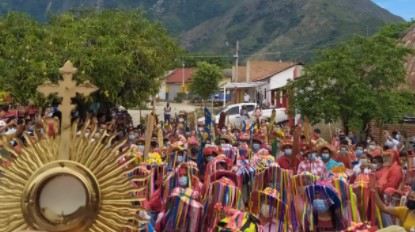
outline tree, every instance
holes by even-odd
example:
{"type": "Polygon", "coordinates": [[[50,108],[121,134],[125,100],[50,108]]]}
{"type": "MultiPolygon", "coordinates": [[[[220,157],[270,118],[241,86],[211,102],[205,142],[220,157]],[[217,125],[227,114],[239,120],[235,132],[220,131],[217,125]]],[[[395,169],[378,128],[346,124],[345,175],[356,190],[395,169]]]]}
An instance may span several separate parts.
{"type": "Polygon", "coordinates": [[[149,22],[142,11],[130,11],[106,10],[101,12],[91,11],[74,11],[62,14],[52,18],[48,24],[40,25],[25,15],[15,13],[9,14],[0,20],[0,27],[2,35],[0,39],[0,75],[3,81],[10,84],[5,90],[11,92],[16,99],[22,103],[31,98],[35,98],[34,94],[37,86],[48,78],[56,82],[59,78],[58,68],[62,66],[66,60],[70,59],[79,70],[76,79],[80,82],[89,80],[101,90],[92,96],[93,100],[121,104],[128,107],[137,105],[158,92],[161,80],[167,71],[173,67],[175,59],[180,50],[176,42],[168,36],[164,28],[159,24],[149,22]],[[19,91],[24,85],[24,91],[19,91]]]}
{"type": "Polygon", "coordinates": [[[294,107],[300,114],[307,116],[314,124],[321,121],[330,122],[341,121],[346,131],[350,128],[357,129],[363,129],[372,119],[381,122],[395,122],[412,110],[413,94],[406,88],[405,83],[404,57],[412,51],[397,45],[398,41],[383,34],[378,34],[371,37],[364,37],[356,36],[351,40],[332,49],[320,51],[315,62],[306,68],[306,74],[299,79],[290,83],[289,88],[295,92],[294,107]]]}
{"type": "Polygon", "coordinates": [[[218,86],[223,77],[222,76],[221,70],[218,66],[204,62],[198,62],[197,65],[197,70],[192,76],[192,80],[190,84],[189,89],[191,93],[200,96],[205,104],[206,105],[209,96],[215,93],[219,90],[218,86]]]}

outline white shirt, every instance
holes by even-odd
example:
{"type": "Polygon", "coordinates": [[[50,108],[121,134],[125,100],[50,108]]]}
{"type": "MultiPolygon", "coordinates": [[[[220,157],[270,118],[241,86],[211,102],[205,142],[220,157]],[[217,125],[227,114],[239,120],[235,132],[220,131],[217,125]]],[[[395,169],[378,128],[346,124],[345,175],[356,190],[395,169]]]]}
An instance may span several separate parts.
{"type": "Polygon", "coordinates": [[[244,102],[249,102],[250,100],[250,96],[247,94],[245,94],[244,97],[244,102]]]}

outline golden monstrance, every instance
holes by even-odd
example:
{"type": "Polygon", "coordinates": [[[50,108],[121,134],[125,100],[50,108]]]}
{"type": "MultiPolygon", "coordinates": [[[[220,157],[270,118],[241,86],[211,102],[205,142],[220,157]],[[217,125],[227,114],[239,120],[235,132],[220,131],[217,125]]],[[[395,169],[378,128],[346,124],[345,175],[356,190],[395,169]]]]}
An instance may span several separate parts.
{"type": "MultiPolygon", "coordinates": [[[[128,158],[126,153],[120,153],[119,149],[123,143],[111,148],[109,145],[114,137],[104,141],[106,133],[102,133],[97,140],[91,140],[96,131],[90,132],[90,137],[77,135],[77,122],[71,125],[70,116],[73,106],[70,99],[78,93],[86,96],[97,90],[95,86],[88,82],[79,85],[72,79],[77,70],[68,60],[63,67],[59,69],[62,79],[58,84],[46,83],[38,87],[38,91],[46,95],[56,93],[63,99],[60,108],[62,115],[60,134],[54,138],[47,135],[45,139],[37,139],[33,143],[28,134],[23,135],[28,144],[20,152],[16,152],[4,136],[3,145],[15,158],[9,161],[5,156],[0,158],[13,163],[8,167],[0,167],[0,232],[32,230],[57,232],[78,231],[94,231],[98,232],[123,231],[126,227],[132,231],[138,231],[147,220],[138,216],[139,211],[144,209],[131,203],[144,200],[135,194],[146,189],[135,186],[131,183],[144,182],[149,177],[129,177],[129,173],[133,172],[140,167],[128,165],[136,160],[128,158]],[[120,164],[120,158],[126,158],[127,162],[120,164]]],[[[83,135],[89,122],[80,130],[83,135]]]]}

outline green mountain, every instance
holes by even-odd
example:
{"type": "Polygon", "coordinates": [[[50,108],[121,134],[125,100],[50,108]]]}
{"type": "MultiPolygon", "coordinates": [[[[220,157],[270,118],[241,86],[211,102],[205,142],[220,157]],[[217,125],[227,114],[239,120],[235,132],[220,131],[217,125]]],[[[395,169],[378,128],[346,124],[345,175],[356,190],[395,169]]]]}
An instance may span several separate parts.
{"type": "Polygon", "coordinates": [[[242,59],[251,58],[293,60],[302,61],[310,59],[317,49],[331,46],[347,39],[356,34],[369,35],[375,33],[383,24],[399,22],[404,20],[375,5],[371,0],[207,0],[65,0],[0,0],[0,15],[12,10],[26,12],[40,20],[46,20],[51,15],[74,8],[90,8],[101,9],[108,8],[131,9],[141,8],[147,11],[149,18],[161,21],[172,35],[176,37],[183,47],[192,52],[212,53],[232,57],[235,52],[236,40],[240,45],[240,55],[242,59]]]}

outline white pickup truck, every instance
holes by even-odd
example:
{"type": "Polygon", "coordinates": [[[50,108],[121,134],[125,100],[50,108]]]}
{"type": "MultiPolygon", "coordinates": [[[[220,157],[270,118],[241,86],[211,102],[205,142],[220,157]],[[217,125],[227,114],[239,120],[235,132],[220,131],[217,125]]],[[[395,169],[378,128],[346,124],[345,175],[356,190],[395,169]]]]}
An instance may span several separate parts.
{"type": "MultiPolygon", "coordinates": [[[[234,104],[227,106],[221,110],[216,115],[212,115],[212,120],[215,120],[216,125],[219,121],[220,113],[225,112],[227,116],[226,125],[230,124],[238,127],[241,125],[242,121],[240,113],[244,105],[246,108],[250,117],[251,122],[255,120],[255,118],[253,115],[255,109],[257,105],[256,103],[240,103],[238,104],[234,104]]],[[[280,123],[288,120],[288,116],[285,108],[275,108],[276,112],[275,122],[280,123]]],[[[270,120],[272,113],[272,109],[262,109],[262,119],[270,120]]],[[[204,125],[205,121],[205,116],[198,119],[198,125],[204,125]]]]}

